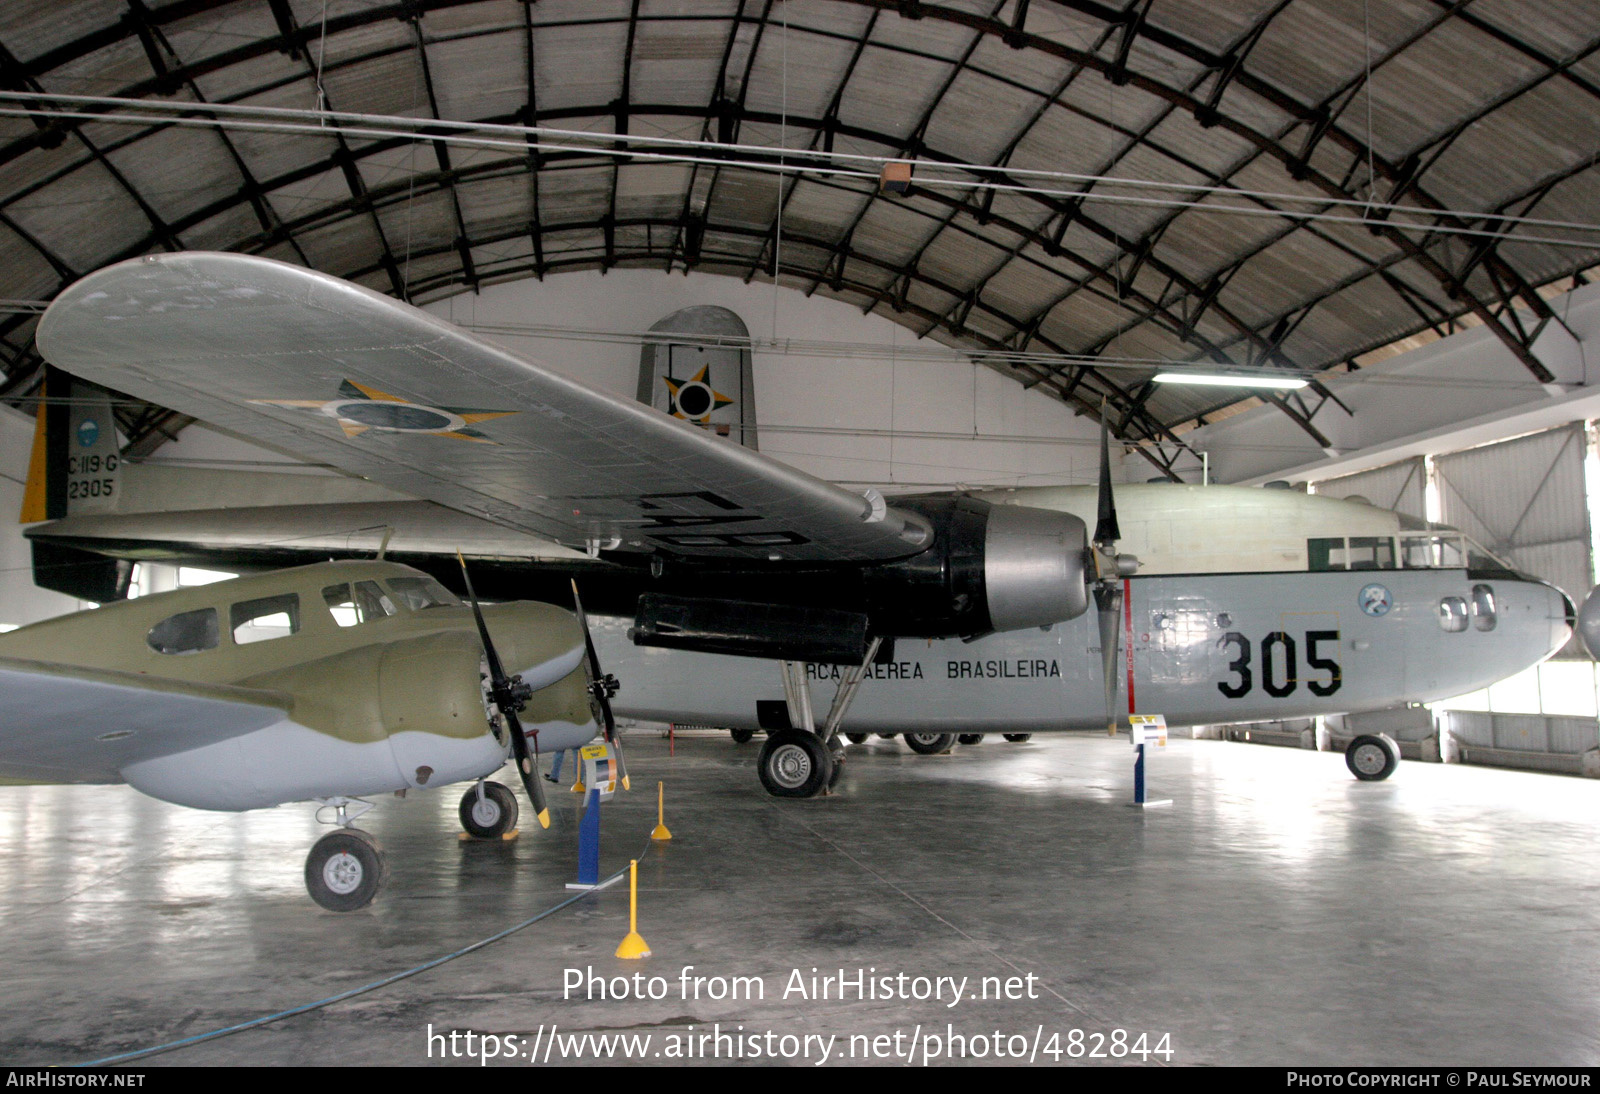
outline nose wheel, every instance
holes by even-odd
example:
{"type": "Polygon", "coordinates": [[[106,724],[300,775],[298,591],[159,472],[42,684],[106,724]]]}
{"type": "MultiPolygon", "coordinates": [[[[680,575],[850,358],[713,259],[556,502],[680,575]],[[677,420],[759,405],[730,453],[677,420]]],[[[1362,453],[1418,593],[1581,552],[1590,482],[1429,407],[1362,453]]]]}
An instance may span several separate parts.
{"type": "Polygon", "coordinates": [[[332,911],[353,911],[369,905],[387,876],[387,863],[381,847],[373,836],[362,830],[347,827],[324,836],[313,845],[305,864],[305,881],[309,894],[317,904],[332,911]]]}
{"type": "Polygon", "coordinates": [[[1385,734],[1368,734],[1355,737],[1346,748],[1345,757],[1347,766],[1357,779],[1363,781],[1380,781],[1388,778],[1398,766],[1400,756],[1397,743],[1385,734]]]}

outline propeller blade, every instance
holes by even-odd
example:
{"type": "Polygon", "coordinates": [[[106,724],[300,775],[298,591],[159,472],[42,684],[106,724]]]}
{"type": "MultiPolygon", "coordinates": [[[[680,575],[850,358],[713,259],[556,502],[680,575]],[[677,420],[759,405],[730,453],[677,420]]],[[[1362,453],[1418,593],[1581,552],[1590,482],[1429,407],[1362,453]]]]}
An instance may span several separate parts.
{"type": "Polygon", "coordinates": [[[1094,542],[1098,545],[1113,543],[1120,538],[1109,463],[1109,434],[1108,409],[1103,402],[1101,412],[1101,434],[1097,518],[1094,542]]]}
{"type": "Polygon", "coordinates": [[[505,720],[511,741],[513,756],[518,772],[542,828],[549,828],[550,822],[549,813],[537,768],[537,737],[534,751],[530,753],[526,734],[517,715],[528,686],[507,677],[490,636],[464,558],[458,549],[458,559],[489,669],[491,699],[505,720]]]}
{"type": "Polygon", "coordinates": [[[520,778],[536,813],[537,819],[542,828],[548,829],[550,825],[549,813],[536,760],[529,752],[526,735],[515,711],[511,709],[502,710],[512,739],[514,757],[520,778]]]}
{"type": "Polygon", "coordinates": [[[1119,718],[1117,703],[1118,690],[1117,665],[1121,642],[1122,614],[1122,591],[1119,585],[1103,582],[1095,591],[1098,613],[1099,634],[1101,643],[1104,692],[1108,734],[1115,735],[1119,718]]]}
{"type": "Polygon", "coordinates": [[[615,720],[609,700],[615,685],[614,681],[603,673],[576,582],[574,578],[571,582],[576,615],[584,636],[588,663],[591,688],[601,710],[604,735],[616,760],[618,777],[624,791],[631,788],[620,738],[615,729],[615,720]]]}

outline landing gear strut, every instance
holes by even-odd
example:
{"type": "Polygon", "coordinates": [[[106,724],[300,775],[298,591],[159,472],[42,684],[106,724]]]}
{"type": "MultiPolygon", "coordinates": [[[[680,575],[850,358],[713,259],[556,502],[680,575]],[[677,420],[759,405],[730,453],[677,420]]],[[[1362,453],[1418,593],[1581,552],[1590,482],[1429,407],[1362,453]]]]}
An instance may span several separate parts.
{"type": "Polygon", "coordinates": [[[846,755],[837,731],[866,671],[876,657],[882,641],[878,636],[870,641],[862,664],[846,669],[823,726],[817,727],[811,703],[810,689],[803,662],[780,661],[787,711],[791,729],[770,731],[758,759],[758,770],[763,785],[771,795],[783,797],[812,797],[832,787],[839,780],[846,755]]]}

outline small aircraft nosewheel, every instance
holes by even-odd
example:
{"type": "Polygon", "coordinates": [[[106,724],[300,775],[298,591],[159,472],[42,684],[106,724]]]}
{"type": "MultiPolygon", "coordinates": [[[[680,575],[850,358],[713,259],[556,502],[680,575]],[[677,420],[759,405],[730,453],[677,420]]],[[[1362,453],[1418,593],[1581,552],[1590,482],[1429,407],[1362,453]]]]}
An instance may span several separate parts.
{"type": "Polygon", "coordinates": [[[1013,743],[1025,743],[1031,739],[1032,734],[1028,733],[1019,733],[1017,734],[1004,734],[1003,737],[1005,741],[1013,743]]]}
{"type": "Polygon", "coordinates": [[[788,729],[770,732],[758,758],[758,771],[763,787],[773,796],[792,798],[808,798],[820,794],[832,781],[836,768],[830,751],[816,734],[800,730],[788,729]]]}
{"type": "Polygon", "coordinates": [[[1344,754],[1347,766],[1357,779],[1364,781],[1380,781],[1389,777],[1398,766],[1400,756],[1397,743],[1389,736],[1381,734],[1373,735],[1359,735],[1351,741],[1344,754]]]}
{"type": "Polygon", "coordinates": [[[908,733],[903,736],[906,743],[914,752],[925,755],[933,755],[949,751],[956,741],[956,735],[947,733],[908,733]]]}
{"type": "Polygon", "coordinates": [[[498,839],[514,828],[519,816],[519,805],[516,797],[508,787],[496,782],[484,782],[481,802],[475,785],[468,789],[461,799],[458,814],[463,829],[472,837],[482,840],[498,839]]]}
{"type": "Polygon", "coordinates": [[[848,741],[853,744],[861,744],[866,742],[869,738],[870,734],[860,733],[848,733],[844,735],[848,741]]]}
{"type": "Polygon", "coordinates": [[[736,729],[730,729],[730,734],[733,741],[738,744],[743,744],[748,742],[753,739],[754,731],[749,729],[736,729]]]}
{"type": "Polygon", "coordinates": [[[387,873],[386,859],[375,838],[361,829],[343,828],[321,838],[312,847],[305,864],[305,880],[309,894],[320,906],[333,911],[354,911],[369,904],[383,883],[387,873]]]}
{"type": "Polygon", "coordinates": [[[898,735],[894,733],[879,733],[875,735],[881,739],[888,740],[892,740],[898,735]]]}
{"type": "Polygon", "coordinates": [[[959,744],[967,746],[976,745],[980,743],[984,740],[985,735],[980,733],[973,733],[969,734],[960,734],[957,739],[959,744]]]}

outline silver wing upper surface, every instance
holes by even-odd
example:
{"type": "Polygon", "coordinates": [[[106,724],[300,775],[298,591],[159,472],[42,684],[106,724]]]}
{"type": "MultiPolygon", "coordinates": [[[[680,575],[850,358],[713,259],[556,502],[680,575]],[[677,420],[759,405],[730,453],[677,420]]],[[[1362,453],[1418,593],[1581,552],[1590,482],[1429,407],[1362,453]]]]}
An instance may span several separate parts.
{"type": "Polygon", "coordinates": [[[876,561],[916,554],[930,539],[920,519],[820,480],[644,405],[602,393],[482,340],[416,308],[332,276],[264,258],[230,253],[183,252],[132,259],[86,276],[56,297],[39,324],[37,342],[46,359],[70,373],[396,489],[511,528],[569,545],[698,557],[818,562],[876,561]]]}
{"type": "Polygon", "coordinates": [[[0,777],[55,782],[109,783],[122,781],[121,770],[131,764],[189,750],[235,737],[287,719],[292,699],[278,692],[164,680],[141,674],[0,658],[0,777]]]}

